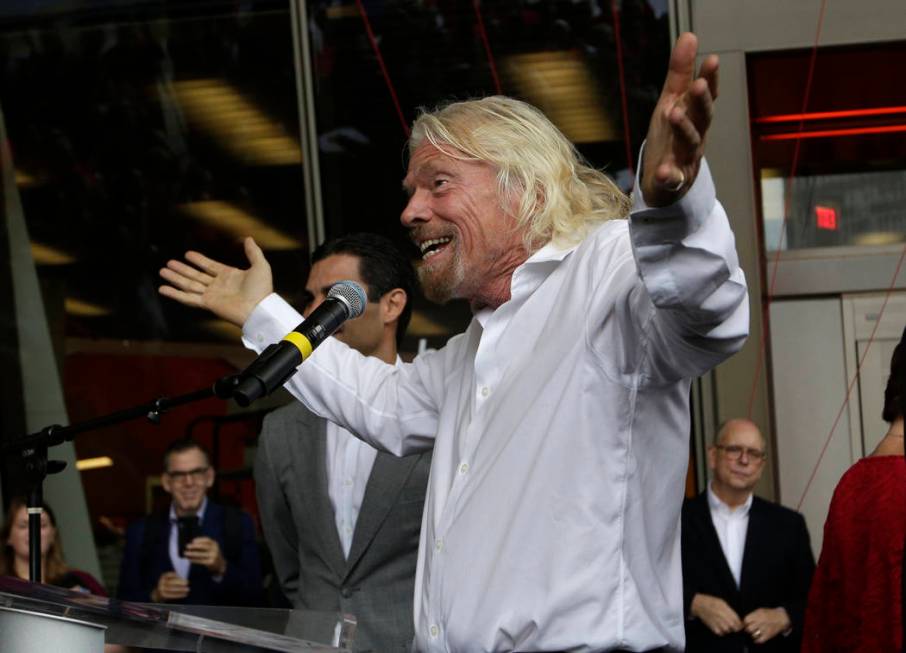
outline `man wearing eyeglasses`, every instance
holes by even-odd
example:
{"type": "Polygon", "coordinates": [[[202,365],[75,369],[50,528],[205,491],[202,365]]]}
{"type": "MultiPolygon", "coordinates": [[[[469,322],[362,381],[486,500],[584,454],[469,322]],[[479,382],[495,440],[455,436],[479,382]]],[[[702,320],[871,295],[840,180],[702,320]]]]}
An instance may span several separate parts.
{"type": "Polygon", "coordinates": [[[190,439],[181,439],[172,443],[165,452],[162,486],[173,497],[168,513],[152,515],[132,523],[127,532],[127,541],[122,563],[118,595],[121,599],[142,602],[211,605],[255,605],[260,603],[262,585],[259,556],[252,519],[249,515],[237,509],[210,501],[206,495],[214,481],[215,473],[207,453],[200,444],[190,439]]]}
{"type": "Polygon", "coordinates": [[[757,426],[748,419],[733,419],[723,425],[708,452],[708,464],[713,476],[706,491],[684,504],[682,515],[682,552],[686,622],[687,653],[705,652],[710,653],[757,651],[780,653],[799,651],[805,605],[815,564],[804,519],[800,513],[753,496],[753,491],[763,472],[766,456],[765,441],[757,426]]]}

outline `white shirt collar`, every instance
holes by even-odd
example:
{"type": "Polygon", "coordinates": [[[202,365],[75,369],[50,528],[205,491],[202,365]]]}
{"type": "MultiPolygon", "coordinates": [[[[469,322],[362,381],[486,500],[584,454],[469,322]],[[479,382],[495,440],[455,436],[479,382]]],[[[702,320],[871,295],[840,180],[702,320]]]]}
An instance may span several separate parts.
{"type": "Polygon", "coordinates": [[[715,512],[725,517],[743,517],[748,515],[753,501],[753,494],[750,492],[745,502],[740,506],[733,508],[720,499],[713,490],[712,482],[709,482],[707,492],[709,505],[712,512],[715,512]]]}
{"type": "MultiPolygon", "coordinates": [[[[196,513],[197,517],[199,518],[199,522],[204,522],[204,516],[208,503],[207,497],[205,496],[201,505],[196,513]]],[[[171,502],[169,514],[169,518],[171,523],[175,523],[178,519],[174,504],[171,502]]]]}

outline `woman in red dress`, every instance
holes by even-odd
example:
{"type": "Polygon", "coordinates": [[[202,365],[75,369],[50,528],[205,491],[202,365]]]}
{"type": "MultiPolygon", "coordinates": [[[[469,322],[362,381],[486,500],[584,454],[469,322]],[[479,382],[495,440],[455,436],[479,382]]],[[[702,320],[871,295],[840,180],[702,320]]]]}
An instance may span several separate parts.
{"type": "Polygon", "coordinates": [[[813,580],[806,613],[802,652],[807,653],[852,652],[890,653],[903,651],[902,576],[906,535],[906,459],[904,455],[904,423],[902,407],[906,398],[906,332],[893,353],[890,376],[885,393],[883,417],[891,426],[873,453],[853,465],[842,477],[835,491],[825,525],[823,548],[813,580]]]}

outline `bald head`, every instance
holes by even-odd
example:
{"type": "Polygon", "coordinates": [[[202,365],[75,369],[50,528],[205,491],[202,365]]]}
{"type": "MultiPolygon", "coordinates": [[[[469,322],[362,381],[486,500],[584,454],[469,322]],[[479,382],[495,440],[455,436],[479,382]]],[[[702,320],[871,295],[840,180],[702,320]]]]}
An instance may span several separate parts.
{"type": "Polygon", "coordinates": [[[712,473],[711,488],[724,502],[732,506],[738,505],[745,501],[761,477],[763,471],[765,456],[765,440],[759,429],[751,420],[739,418],[729,420],[722,425],[717,434],[715,445],[708,449],[708,463],[712,473]]]}
{"type": "Polygon", "coordinates": [[[766,442],[757,425],[751,420],[744,418],[734,418],[726,421],[721,425],[715,437],[715,445],[725,445],[727,440],[732,438],[734,434],[742,434],[753,433],[757,435],[762,450],[766,447],[766,442]]]}

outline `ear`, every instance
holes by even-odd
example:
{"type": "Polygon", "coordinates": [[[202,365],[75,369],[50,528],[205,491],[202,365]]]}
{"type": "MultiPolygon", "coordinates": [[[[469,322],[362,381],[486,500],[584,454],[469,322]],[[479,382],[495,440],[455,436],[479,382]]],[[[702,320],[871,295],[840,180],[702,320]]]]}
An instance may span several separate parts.
{"type": "Polygon", "coordinates": [[[205,488],[211,488],[214,482],[216,475],[213,467],[209,466],[205,474],[205,488]]]}
{"type": "Polygon", "coordinates": [[[400,288],[394,288],[383,295],[380,300],[381,313],[382,323],[386,325],[394,322],[398,320],[405,307],[408,300],[406,292],[400,288]]]}
{"type": "Polygon", "coordinates": [[[716,446],[710,445],[707,451],[707,457],[708,467],[712,472],[716,467],[717,458],[718,452],[716,446]]]}

